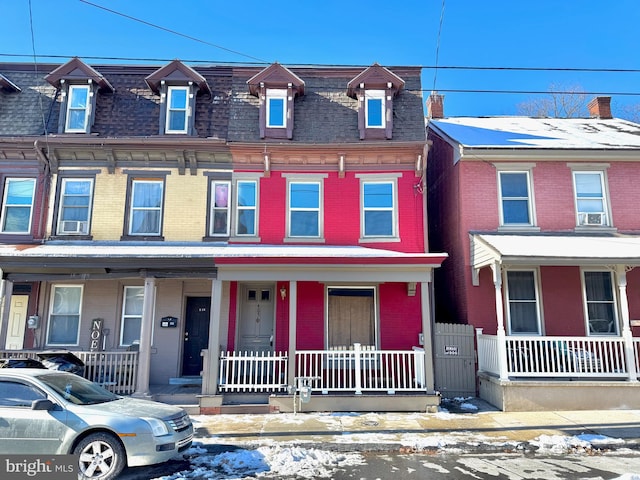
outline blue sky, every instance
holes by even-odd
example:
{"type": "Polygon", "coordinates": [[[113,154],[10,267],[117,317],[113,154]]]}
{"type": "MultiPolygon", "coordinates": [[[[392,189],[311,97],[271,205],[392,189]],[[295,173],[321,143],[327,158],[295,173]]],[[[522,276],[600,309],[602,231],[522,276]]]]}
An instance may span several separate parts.
{"type": "Polygon", "coordinates": [[[565,89],[579,88],[592,94],[612,95],[613,115],[620,115],[623,109],[640,104],[640,95],[618,95],[622,93],[640,93],[640,56],[637,29],[640,22],[640,0],[445,0],[441,32],[438,37],[443,0],[366,1],[354,3],[337,0],[286,2],[279,0],[245,0],[237,3],[218,0],[86,0],[115,11],[202,40],[196,41],[109,12],[78,0],[1,0],[0,33],[0,62],[34,61],[29,11],[32,12],[35,52],[39,62],[64,62],[67,57],[78,56],[90,64],[124,62],[120,60],[98,60],[94,57],[132,58],[134,63],[162,63],[173,59],[205,61],[209,63],[276,61],[286,64],[371,65],[374,61],[386,66],[401,65],[424,66],[423,85],[425,98],[434,87],[445,95],[445,114],[450,116],[517,115],[519,103],[541,97],[534,94],[459,93],[447,90],[489,90],[548,91],[553,84],[565,89]],[[434,69],[438,46],[438,67],[528,67],[594,69],[638,69],[639,73],[438,69],[434,69]],[[50,59],[46,55],[62,55],[62,59],[50,59]]]}

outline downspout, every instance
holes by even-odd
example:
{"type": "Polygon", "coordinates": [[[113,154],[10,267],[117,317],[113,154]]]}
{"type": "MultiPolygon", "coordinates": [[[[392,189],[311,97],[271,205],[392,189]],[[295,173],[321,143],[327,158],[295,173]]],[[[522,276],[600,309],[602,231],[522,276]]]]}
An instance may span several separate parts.
{"type": "Polygon", "coordinates": [[[51,175],[51,164],[47,155],[40,146],[39,140],[34,140],[34,147],[36,156],[43,165],[43,174],[44,180],[43,185],[43,189],[41,197],[41,205],[38,229],[38,233],[44,237],[45,221],[45,204],[49,194],[51,175]]]}

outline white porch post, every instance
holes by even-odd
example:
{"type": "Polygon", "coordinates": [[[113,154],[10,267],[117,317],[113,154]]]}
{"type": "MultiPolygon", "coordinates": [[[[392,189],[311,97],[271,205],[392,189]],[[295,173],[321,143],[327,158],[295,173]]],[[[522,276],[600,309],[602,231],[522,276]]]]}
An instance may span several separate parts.
{"type": "Polygon", "coordinates": [[[220,328],[221,324],[222,294],[222,281],[218,279],[213,279],[211,287],[210,321],[209,332],[209,337],[207,349],[207,354],[204,358],[202,377],[202,394],[207,395],[215,395],[217,391],[217,384],[219,372],[220,356],[220,328]]]}
{"type": "Polygon", "coordinates": [[[422,318],[422,329],[424,341],[423,347],[425,352],[424,359],[424,383],[423,387],[428,392],[433,392],[435,389],[435,384],[433,358],[434,353],[433,349],[431,303],[430,295],[432,282],[421,282],[420,287],[422,318]]]}
{"type": "Polygon", "coordinates": [[[630,382],[638,382],[635,361],[635,356],[632,332],[630,328],[630,319],[627,292],[627,278],[624,264],[616,266],[616,275],[620,301],[620,310],[622,321],[622,335],[625,347],[625,352],[627,369],[630,382]]]}
{"type": "Polygon", "coordinates": [[[145,397],[150,396],[149,388],[152,335],[155,304],[155,278],[145,278],[143,307],[138,358],[138,366],[136,390],[133,396],[138,396],[145,397]]]}
{"type": "Polygon", "coordinates": [[[499,372],[501,380],[508,380],[507,359],[506,336],[504,321],[504,309],[502,293],[502,278],[500,265],[498,262],[494,262],[491,266],[495,291],[496,314],[497,320],[497,342],[498,352],[499,372]]]}
{"type": "Polygon", "coordinates": [[[289,281],[289,330],[288,353],[289,361],[288,361],[287,384],[295,387],[296,383],[295,381],[296,361],[296,343],[297,333],[296,329],[297,321],[297,281],[289,281]]]}

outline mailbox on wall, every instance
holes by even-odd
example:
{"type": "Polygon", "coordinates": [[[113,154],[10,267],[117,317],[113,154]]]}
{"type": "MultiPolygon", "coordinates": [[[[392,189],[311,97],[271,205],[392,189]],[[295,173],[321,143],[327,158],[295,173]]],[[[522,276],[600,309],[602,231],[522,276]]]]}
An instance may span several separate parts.
{"type": "Polygon", "coordinates": [[[166,316],[161,318],[160,326],[162,327],[169,328],[177,327],[177,323],[178,319],[175,317],[170,316],[166,316]]]}

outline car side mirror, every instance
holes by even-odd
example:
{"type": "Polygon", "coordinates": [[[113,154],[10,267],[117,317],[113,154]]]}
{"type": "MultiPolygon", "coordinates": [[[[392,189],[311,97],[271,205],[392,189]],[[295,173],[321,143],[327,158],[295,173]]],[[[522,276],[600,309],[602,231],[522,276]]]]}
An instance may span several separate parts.
{"type": "Polygon", "coordinates": [[[38,399],[33,401],[32,400],[31,409],[34,410],[48,410],[46,411],[53,410],[55,407],[55,403],[48,399],[38,399]]]}

